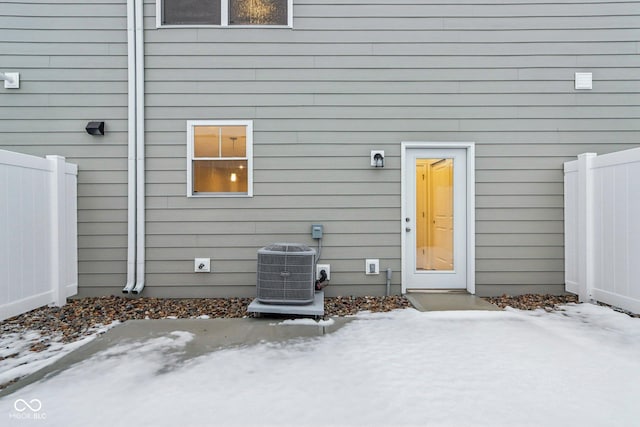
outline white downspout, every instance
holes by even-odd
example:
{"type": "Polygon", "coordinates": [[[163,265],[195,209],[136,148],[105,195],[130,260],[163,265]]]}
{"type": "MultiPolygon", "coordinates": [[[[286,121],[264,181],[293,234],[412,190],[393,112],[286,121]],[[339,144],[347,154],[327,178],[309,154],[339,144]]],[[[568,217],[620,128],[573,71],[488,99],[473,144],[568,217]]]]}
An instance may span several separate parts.
{"type": "Polygon", "coordinates": [[[134,0],[135,6],[135,55],[136,113],[136,244],[137,248],[136,259],[136,284],[132,291],[133,294],[139,294],[143,289],[145,285],[145,157],[144,94],[144,13],[143,5],[144,0],[134,0]]]}
{"type": "Polygon", "coordinates": [[[136,250],[136,147],[136,83],[135,79],[136,69],[135,65],[136,61],[135,30],[135,13],[134,0],[127,0],[127,26],[128,60],[128,176],[127,180],[128,184],[128,206],[127,210],[128,214],[127,221],[128,225],[127,232],[127,281],[122,291],[126,294],[132,291],[135,284],[136,250]]]}

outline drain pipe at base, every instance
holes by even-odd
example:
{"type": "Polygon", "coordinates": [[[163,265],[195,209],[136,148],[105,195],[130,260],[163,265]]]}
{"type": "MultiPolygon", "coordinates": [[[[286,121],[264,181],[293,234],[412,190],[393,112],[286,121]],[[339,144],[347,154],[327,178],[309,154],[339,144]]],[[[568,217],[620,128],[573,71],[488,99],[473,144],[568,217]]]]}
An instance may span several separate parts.
{"type": "Polygon", "coordinates": [[[390,296],[390,288],[392,276],[392,270],[391,268],[387,268],[386,273],[386,296],[390,296]]]}

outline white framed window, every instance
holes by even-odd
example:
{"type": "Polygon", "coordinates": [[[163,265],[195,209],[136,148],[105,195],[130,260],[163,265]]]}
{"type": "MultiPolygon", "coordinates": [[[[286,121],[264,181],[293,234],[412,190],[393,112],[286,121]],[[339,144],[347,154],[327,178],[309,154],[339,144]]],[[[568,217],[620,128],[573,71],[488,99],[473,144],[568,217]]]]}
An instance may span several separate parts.
{"type": "Polygon", "coordinates": [[[187,197],[253,197],[253,121],[231,120],[224,121],[210,120],[187,121],[187,197]]]}
{"type": "Polygon", "coordinates": [[[204,26],[237,27],[289,28],[293,26],[293,0],[156,0],[156,27],[200,27],[204,26]]]}

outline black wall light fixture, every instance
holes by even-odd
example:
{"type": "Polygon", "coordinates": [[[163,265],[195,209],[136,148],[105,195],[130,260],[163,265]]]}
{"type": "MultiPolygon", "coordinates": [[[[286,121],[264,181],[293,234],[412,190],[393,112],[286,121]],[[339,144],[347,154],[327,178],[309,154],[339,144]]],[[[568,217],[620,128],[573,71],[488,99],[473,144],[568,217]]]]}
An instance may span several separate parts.
{"type": "Polygon", "coordinates": [[[380,168],[384,168],[385,159],[384,158],[384,151],[382,150],[372,150],[371,153],[370,157],[371,163],[370,163],[372,167],[380,168]]]}
{"type": "Polygon", "coordinates": [[[93,135],[104,135],[104,122],[102,121],[92,121],[87,124],[86,128],[85,128],[88,134],[93,135]]]}

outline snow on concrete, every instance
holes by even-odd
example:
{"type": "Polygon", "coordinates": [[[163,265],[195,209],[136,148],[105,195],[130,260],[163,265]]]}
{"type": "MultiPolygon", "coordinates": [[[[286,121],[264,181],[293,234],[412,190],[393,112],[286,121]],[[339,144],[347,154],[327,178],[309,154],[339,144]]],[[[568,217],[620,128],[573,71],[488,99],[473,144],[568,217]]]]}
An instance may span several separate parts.
{"type": "Polygon", "coordinates": [[[40,417],[34,425],[77,426],[209,426],[213,425],[344,426],[632,426],[640,419],[640,321],[604,307],[583,304],[566,306],[564,311],[441,312],[421,313],[411,309],[387,313],[360,315],[334,333],[316,337],[228,348],[185,360],[183,350],[194,335],[180,330],[164,336],[123,344],[99,353],[57,375],[42,380],[0,399],[1,425],[27,425],[23,414],[40,417]],[[16,411],[35,398],[43,406],[37,411],[16,411]]]}
{"type": "Polygon", "coordinates": [[[62,333],[44,335],[37,331],[29,330],[19,333],[7,333],[0,336],[0,384],[4,384],[17,378],[25,376],[53,363],[67,354],[91,341],[98,335],[103,333],[120,322],[116,321],[107,326],[98,326],[89,331],[92,334],[71,343],[64,343],[62,333]],[[31,347],[45,341],[47,347],[40,351],[31,351],[31,347]]]}
{"type": "Polygon", "coordinates": [[[320,326],[331,326],[336,322],[330,318],[326,320],[322,319],[317,321],[309,318],[299,318],[297,319],[287,319],[281,322],[277,323],[273,323],[270,325],[290,325],[295,326],[299,325],[320,326]]]}

